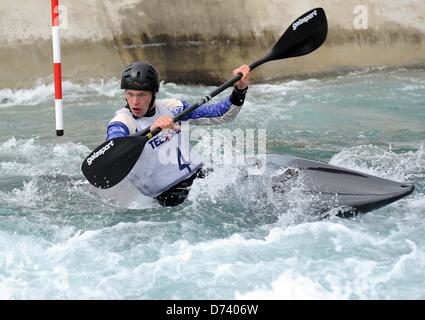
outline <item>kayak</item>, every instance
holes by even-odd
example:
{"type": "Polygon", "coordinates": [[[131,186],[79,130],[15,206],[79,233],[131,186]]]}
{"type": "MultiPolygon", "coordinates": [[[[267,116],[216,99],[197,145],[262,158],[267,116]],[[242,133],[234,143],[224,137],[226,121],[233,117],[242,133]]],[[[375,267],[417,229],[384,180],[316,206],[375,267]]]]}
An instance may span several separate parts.
{"type": "MultiPolygon", "coordinates": [[[[272,193],[278,196],[292,196],[294,190],[304,195],[314,209],[322,213],[335,208],[339,208],[337,216],[346,217],[351,217],[359,213],[365,213],[377,209],[394,202],[414,192],[414,185],[395,181],[324,163],[291,156],[268,154],[259,165],[258,158],[252,163],[257,167],[265,165],[264,175],[272,193]]],[[[125,208],[135,208],[159,206],[155,200],[140,193],[126,177],[119,184],[107,189],[91,188],[103,199],[125,208]]],[[[241,182],[248,177],[245,173],[245,178],[241,177],[241,182]]]]}
{"type": "Polygon", "coordinates": [[[349,217],[359,213],[365,213],[382,207],[405,197],[414,191],[414,185],[395,181],[332,165],[290,156],[276,155],[267,155],[267,168],[272,171],[281,173],[275,175],[272,179],[273,188],[274,192],[283,193],[288,189],[288,185],[295,186],[300,189],[302,193],[309,195],[314,199],[314,205],[322,211],[329,210],[335,207],[340,207],[341,209],[337,216],[349,217]]]}

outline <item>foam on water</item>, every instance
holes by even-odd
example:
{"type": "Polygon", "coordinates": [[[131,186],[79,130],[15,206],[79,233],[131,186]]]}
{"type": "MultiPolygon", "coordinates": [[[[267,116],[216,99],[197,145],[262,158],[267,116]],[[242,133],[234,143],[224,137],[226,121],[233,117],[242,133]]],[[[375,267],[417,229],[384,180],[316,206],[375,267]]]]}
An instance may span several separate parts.
{"type": "MultiPolygon", "coordinates": [[[[287,229],[295,229],[296,233],[305,235],[309,234],[314,238],[315,242],[307,241],[301,255],[297,250],[294,263],[282,266],[283,272],[269,284],[260,286],[254,290],[243,293],[237,291],[235,295],[236,299],[393,299],[397,297],[407,299],[420,299],[424,296],[421,290],[413,288],[397,293],[397,287],[406,277],[406,272],[410,272],[413,278],[418,279],[424,271],[423,263],[425,258],[424,251],[419,249],[416,243],[408,239],[398,238],[393,235],[370,235],[352,226],[349,228],[339,223],[317,222],[313,225],[307,224],[287,229]],[[337,267],[334,263],[336,258],[341,259],[337,267]],[[317,249],[315,254],[306,252],[317,249]],[[399,252],[399,255],[391,255],[395,251],[399,252]],[[323,251],[327,253],[322,256],[323,251]]],[[[278,230],[278,235],[282,232],[278,230]]]]}
{"type": "Polygon", "coordinates": [[[395,153],[391,149],[386,150],[380,147],[369,145],[362,145],[345,149],[332,157],[329,162],[331,164],[371,174],[398,181],[407,180],[413,176],[420,177],[419,175],[425,174],[425,150],[424,145],[421,145],[418,150],[399,154],[395,153]]]}
{"type": "Polygon", "coordinates": [[[0,144],[0,157],[1,155],[0,170],[2,176],[14,176],[19,175],[28,177],[35,176],[39,176],[43,174],[49,174],[75,175],[78,171],[82,156],[87,154],[91,151],[87,147],[80,144],[75,144],[71,142],[60,144],[42,144],[33,138],[24,140],[12,138],[0,144]]]}
{"type": "MultiPolygon", "coordinates": [[[[40,79],[34,88],[13,90],[11,89],[0,89],[0,108],[5,107],[12,107],[18,105],[32,106],[53,100],[54,94],[54,83],[48,83],[44,80],[40,79]]],[[[119,86],[119,80],[114,78],[106,81],[102,80],[93,80],[89,83],[83,84],[77,84],[70,81],[63,81],[62,85],[63,95],[67,100],[74,100],[81,99],[85,97],[91,97],[95,95],[109,97],[116,97],[123,94],[119,86]]]]}

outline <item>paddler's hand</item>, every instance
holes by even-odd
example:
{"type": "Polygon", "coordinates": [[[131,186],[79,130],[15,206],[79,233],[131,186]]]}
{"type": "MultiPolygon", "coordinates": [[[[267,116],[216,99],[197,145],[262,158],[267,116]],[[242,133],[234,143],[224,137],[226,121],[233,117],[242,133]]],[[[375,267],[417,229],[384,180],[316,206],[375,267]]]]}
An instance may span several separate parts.
{"type": "Polygon", "coordinates": [[[150,130],[152,131],[156,128],[166,129],[170,129],[179,130],[180,128],[179,126],[175,124],[172,117],[168,116],[161,116],[151,125],[150,130]]]}
{"type": "Polygon", "coordinates": [[[238,68],[234,70],[233,71],[233,75],[235,75],[235,77],[238,73],[242,73],[243,75],[243,76],[237,83],[236,81],[236,86],[241,90],[243,90],[247,88],[249,84],[249,79],[250,67],[247,65],[243,65],[238,68]]]}

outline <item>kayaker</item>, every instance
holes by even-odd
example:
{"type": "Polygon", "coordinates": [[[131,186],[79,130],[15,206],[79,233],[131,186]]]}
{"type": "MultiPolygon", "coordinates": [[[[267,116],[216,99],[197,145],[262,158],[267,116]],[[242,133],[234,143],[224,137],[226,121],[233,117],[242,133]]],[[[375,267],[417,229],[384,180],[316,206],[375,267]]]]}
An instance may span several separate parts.
{"type": "MultiPolygon", "coordinates": [[[[143,165],[143,169],[136,173],[134,168],[129,175],[129,179],[142,194],[154,197],[162,206],[174,206],[180,204],[187,198],[190,188],[195,178],[204,176],[202,169],[203,163],[197,156],[190,152],[192,147],[188,141],[182,144],[180,125],[173,122],[173,117],[191,106],[188,102],[178,99],[156,99],[160,85],[158,72],[153,65],[140,61],[129,65],[123,73],[121,81],[121,89],[124,89],[124,95],[127,105],[116,112],[115,116],[109,123],[107,129],[107,140],[131,135],[150,127],[150,129],[161,128],[162,132],[148,141],[139,159],[143,165]],[[175,151],[175,161],[164,161],[164,154],[170,150],[175,151]]],[[[241,110],[248,89],[250,69],[248,65],[243,65],[233,71],[234,76],[241,72],[244,76],[236,83],[230,96],[218,102],[210,104],[204,104],[191,113],[182,118],[182,122],[186,122],[192,125],[205,125],[222,124],[233,120],[241,110]]]]}

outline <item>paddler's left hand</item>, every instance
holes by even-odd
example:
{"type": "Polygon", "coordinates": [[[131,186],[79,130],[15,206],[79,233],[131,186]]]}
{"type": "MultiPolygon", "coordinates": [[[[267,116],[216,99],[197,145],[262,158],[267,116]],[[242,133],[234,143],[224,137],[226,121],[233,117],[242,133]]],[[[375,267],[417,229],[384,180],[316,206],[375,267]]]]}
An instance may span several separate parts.
{"type": "Polygon", "coordinates": [[[234,70],[233,71],[233,75],[235,75],[235,76],[239,73],[240,73],[244,76],[237,82],[236,81],[236,85],[238,89],[243,90],[247,88],[249,84],[249,80],[250,68],[249,66],[245,64],[234,70]]]}

